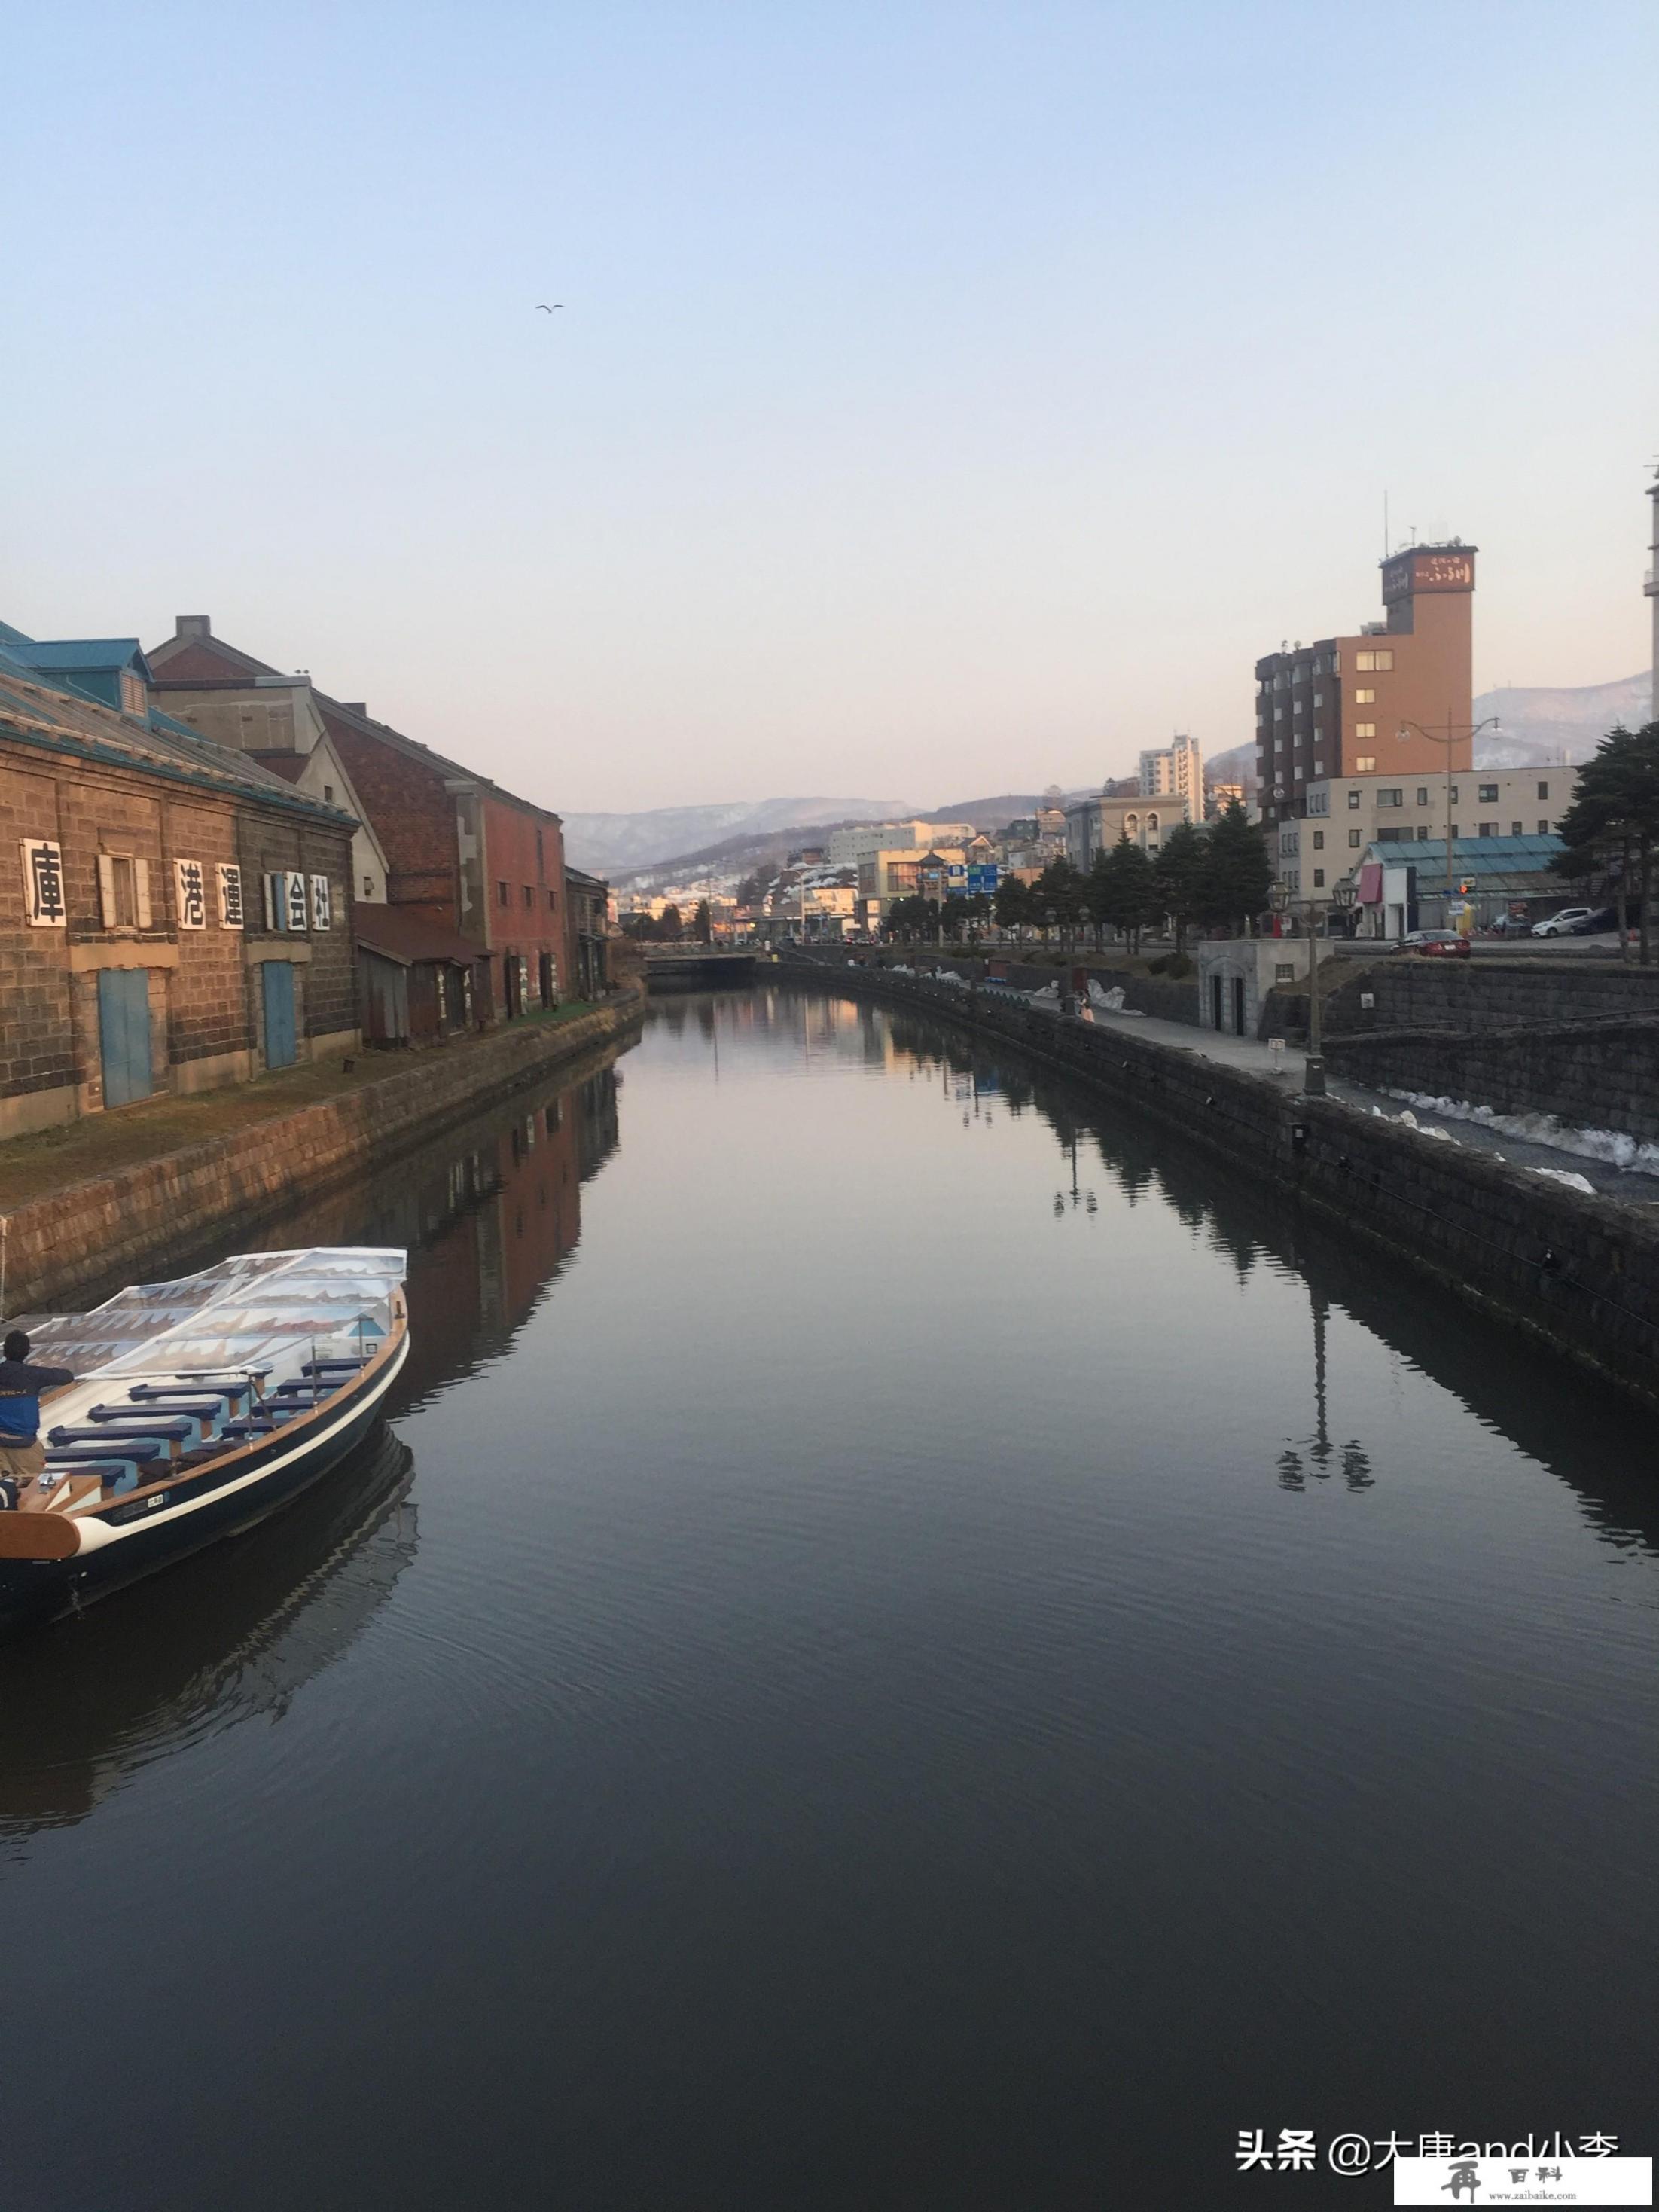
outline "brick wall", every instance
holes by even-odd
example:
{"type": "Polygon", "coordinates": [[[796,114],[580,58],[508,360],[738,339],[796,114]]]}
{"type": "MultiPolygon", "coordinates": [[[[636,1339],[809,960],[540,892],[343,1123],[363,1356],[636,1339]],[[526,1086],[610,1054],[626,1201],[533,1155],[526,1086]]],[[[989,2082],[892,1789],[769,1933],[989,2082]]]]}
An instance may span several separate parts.
{"type": "Polygon", "coordinates": [[[61,838],[53,777],[0,762],[0,1097],[18,1097],[73,1084],[75,1064],[70,1014],[70,982],[67,944],[63,931],[30,928],[27,921],[21,844],[27,838],[61,838]]]}
{"type": "MultiPolygon", "coordinates": [[[[240,815],[239,827],[247,918],[247,958],[285,958],[300,941],[308,945],[310,959],[296,968],[296,1021],[306,1037],[325,1036],[356,1028],[357,1022],[352,915],[353,884],[350,832],[285,816],[256,814],[250,809],[240,815]],[[310,930],[303,940],[281,934],[267,937],[264,932],[263,875],[278,870],[325,875],[331,886],[331,920],[328,931],[310,930]]],[[[257,1005],[249,1018],[258,1025],[257,1005]]]]}
{"type": "Polygon", "coordinates": [[[562,831],[556,817],[487,791],[482,799],[485,901],[490,951],[498,957],[524,956],[528,963],[532,1004],[537,999],[540,956],[547,952],[554,962],[556,997],[567,992],[574,972],[565,898],[562,831]],[[502,905],[499,889],[505,883],[507,901],[502,905]]]}
{"type": "Polygon", "coordinates": [[[454,796],[446,787],[444,772],[325,709],[323,719],[387,859],[387,903],[413,907],[455,930],[463,926],[458,909],[458,862],[454,796]]]}
{"type": "MultiPolygon", "coordinates": [[[[283,867],[326,876],[331,886],[331,927],[308,933],[307,963],[296,969],[303,1036],[335,1037],[356,1028],[350,831],[247,799],[197,791],[133,767],[54,756],[14,739],[0,743],[0,1129],[9,1134],[104,1106],[99,975],[110,967],[146,971],[150,1015],[152,1088],[191,1088],[247,1074],[258,1041],[257,985],[245,956],[262,934],[261,871],[283,867]],[[52,838],[61,847],[66,919],[62,929],[28,927],[21,842],[27,837],[52,838]],[[118,924],[106,918],[100,888],[100,854],[127,858],[146,868],[149,921],[118,924]],[[203,866],[206,927],[181,928],[174,862],[185,858],[203,866]],[[241,866],[246,930],[221,926],[216,866],[222,860],[241,866]]],[[[295,939],[270,939],[274,957],[291,957],[295,939]]]]}
{"type": "MultiPolygon", "coordinates": [[[[179,964],[164,975],[161,1024],[167,1041],[167,1057],[174,1066],[248,1049],[252,1045],[242,933],[220,927],[216,868],[219,862],[240,863],[235,815],[232,807],[174,804],[163,807],[167,858],[159,890],[162,908],[176,933],[179,964]],[[175,863],[181,859],[198,861],[204,869],[208,927],[198,931],[179,927],[175,863]]],[[[258,896],[244,872],[245,906],[258,896]]]]}

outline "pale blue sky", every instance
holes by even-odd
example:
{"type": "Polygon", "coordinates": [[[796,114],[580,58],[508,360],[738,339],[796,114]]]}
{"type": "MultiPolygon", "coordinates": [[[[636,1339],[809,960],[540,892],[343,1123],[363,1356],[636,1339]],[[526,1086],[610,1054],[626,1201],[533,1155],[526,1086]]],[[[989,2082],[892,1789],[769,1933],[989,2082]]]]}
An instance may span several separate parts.
{"type": "Polygon", "coordinates": [[[1384,487],[1395,527],[1478,541],[1477,684],[1588,684],[1646,665],[1644,464],[1659,448],[1657,9],[1649,0],[1390,5],[855,4],[94,7],[64,0],[13,16],[4,167],[9,299],[0,616],[37,635],[167,631],[181,611],[558,807],[627,807],[819,791],[929,803],[1115,772],[1178,726],[1213,752],[1249,735],[1254,655],[1375,617],[1384,487]]]}

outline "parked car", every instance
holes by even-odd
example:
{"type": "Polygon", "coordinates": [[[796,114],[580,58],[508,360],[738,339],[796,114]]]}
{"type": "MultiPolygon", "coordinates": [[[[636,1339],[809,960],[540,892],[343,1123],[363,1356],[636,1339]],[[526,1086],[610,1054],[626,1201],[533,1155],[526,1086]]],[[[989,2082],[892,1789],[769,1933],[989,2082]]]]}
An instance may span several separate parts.
{"type": "Polygon", "coordinates": [[[1618,924],[1616,909],[1611,906],[1595,910],[1583,923],[1576,925],[1572,933],[1585,935],[1604,933],[1616,930],[1618,924]]]}
{"type": "Polygon", "coordinates": [[[1531,934],[1536,938],[1552,938],[1582,933],[1582,926],[1589,923],[1595,910],[1584,905],[1566,907],[1534,925],[1531,934]]]}
{"type": "Polygon", "coordinates": [[[1396,949],[1402,952],[1436,957],[1467,958],[1473,955],[1470,939],[1458,933],[1442,931],[1418,931],[1410,933],[1400,940],[1396,949]]]}

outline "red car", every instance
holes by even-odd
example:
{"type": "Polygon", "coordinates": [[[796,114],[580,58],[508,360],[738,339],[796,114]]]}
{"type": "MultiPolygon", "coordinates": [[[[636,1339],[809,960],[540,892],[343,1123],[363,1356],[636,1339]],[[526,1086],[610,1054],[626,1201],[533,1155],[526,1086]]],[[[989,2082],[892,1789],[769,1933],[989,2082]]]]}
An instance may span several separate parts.
{"type": "Polygon", "coordinates": [[[1456,932],[1418,931],[1410,933],[1401,940],[1397,949],[1401,951],[1436,957],[1467,958],[1473,955],[1470,939],[1456,932]]]}

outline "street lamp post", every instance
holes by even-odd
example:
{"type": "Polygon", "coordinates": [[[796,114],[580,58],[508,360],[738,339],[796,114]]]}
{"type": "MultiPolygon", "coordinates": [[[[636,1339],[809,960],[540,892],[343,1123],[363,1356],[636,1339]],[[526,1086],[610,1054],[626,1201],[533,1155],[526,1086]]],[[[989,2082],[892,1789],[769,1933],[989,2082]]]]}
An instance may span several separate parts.
{"type": "Polygon", "coordinates": [[[1273,885],[1270,898],[1273,911],[1280,915],[1301,909],[1307,916],[1310,945],[1309,982],[1309,1040],[1304,1062],[1304,1092],[1309,1096],[1323,1096],[1326,1091],[1322,1051],[1322,1024],[1319,981],[1319,924],[1327,908],[1346,914],[1352,909],[1357,897],[1357,887],[1351,878],[1336,884],[1328,898],[1297,899],[1282,883],[1273,885]]]}
{"type": "Polygon", "coordinates": [[[1473,747],[1473,738],[1486,728],[1499,726],[1499,717],[1494,715],[1471,725],[1454,724],[1449,712],[1443,729],[1402,719],[1396,733],[1399,741],[1407,741],[1413,732],[1430,742],[1444,747],[1446,755],[1446,823],[1445,848],[1446,874],[1444,927],[1450,928],[1450,907],[1455,888],[1453,820],[1453,748],[1467,739],[1473,747]]]}

